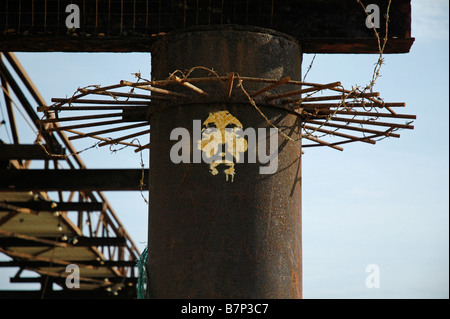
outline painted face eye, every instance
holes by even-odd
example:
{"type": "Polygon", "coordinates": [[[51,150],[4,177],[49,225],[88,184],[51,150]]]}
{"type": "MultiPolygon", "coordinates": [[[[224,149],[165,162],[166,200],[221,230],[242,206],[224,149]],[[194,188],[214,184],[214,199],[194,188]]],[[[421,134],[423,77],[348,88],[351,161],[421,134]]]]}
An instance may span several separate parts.
{"type": "Polygon", "coordinates": [[[216,124],[212,122],[205,124],[203,128],[202,133],[207,134],[213,134],[217,129],[216,124]]]}
{"type": "Polygon", "coordinates": [[[229,123],[226,127],[226,128],[230,129],[234,129],[239,127],[237,125],[233,123],[229,123]]]}

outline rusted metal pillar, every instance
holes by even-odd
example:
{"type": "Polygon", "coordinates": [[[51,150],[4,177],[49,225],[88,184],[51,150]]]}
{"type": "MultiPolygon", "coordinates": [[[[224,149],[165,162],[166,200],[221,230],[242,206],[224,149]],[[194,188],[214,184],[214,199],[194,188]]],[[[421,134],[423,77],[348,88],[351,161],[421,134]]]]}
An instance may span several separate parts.
{"type": "MultiPolygon", "coordinates": [[[[210,94],[210,100],[169,108],[155,114],[150,118],[152,147],[150,153],[148,262],[149,286],[149,298],[302,298],[301,217],[301,157],[300,124],[297,117],[283,110],[262,106],[261,110],[270,121],[282,131],[296,141],[290,141],[282,134],[278,134],[278,166],[274,174],[261,174],[260,168],[265,166],[258,156],[257,163],[236,163],[233,174],[225,171],[229,167],[218,165],[215,175],[208,163],[193,163],[199,136],[194,130],[196,120],[206,126],[212,114],[226,114],[243,128],[252,128],[261,133],[273,128],[253,106],[243,100],[227,100],[219,95],[213,96],[218,88],[210,85],[195,84],[210,94]],[[170,155],[177,140],[171,140],[171,133],[179,127],[190,131],[191,163],[174,163],[170,155]]],[[[163,80],[176,70],[182,71],[200,66],[215,70],[220,75],[237,72],[240,76],[279,79],[290,76],[292,80],[301,80],[301,47],[289,37],[266,30],[224,28],[220,30],[194,30],[171,34],[158,41],[152,49],[152,80],[163,80]]],[[[263,83],[248,85],[244,83],[245,89],[251,91],[268,85],[263,83]]],[[[209,75],[207,71],[195,71],[192,77],[209,75]]],[[[185,92],[180,86],[169,88],[174,91],[185,92]]],[[[237,94],[241,94],[235,83],[233,90],[237,94]]],[[[267,154],[270,145],[266,135],[267,154]]]]}

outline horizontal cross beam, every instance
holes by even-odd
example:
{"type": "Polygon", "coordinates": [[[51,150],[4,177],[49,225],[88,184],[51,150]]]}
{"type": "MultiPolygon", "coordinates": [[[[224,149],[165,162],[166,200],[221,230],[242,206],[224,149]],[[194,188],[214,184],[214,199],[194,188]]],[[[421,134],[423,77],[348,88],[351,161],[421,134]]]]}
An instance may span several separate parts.
{"type": "Polygon", "coordinates": [[[36,212],[42,212],[46,211],[50,212],[63,211],[86,211],[90,212],[97,211],[102,211],[106,208],[106,204],[102,202],[62,202],[40,201],[14,202],[0,202],[0,208],[2,207],[1,204],[5,204],[9,206],[30,209],[36,212]]]}
{"type": "Polygon", "coordinates": [[[0,170],[0,191],[99,191],[133,191],[146,190],[148,177],[148,169],[141,170],[139,169],[100,169],[70,170],[36,170],[0,170]]]}
{"type": "MultiPolygon", "coordinates": [[[[32,268],[41,268],[54,267],[52,268],[58,267],[54,263],[42,261],[37,261],[23,260],[21,261],[15,260],[11,261],[0,261],[0,268],[13,268],[17,267],[32,268]]],[[[104,261],[90,260],[84,261],[68,261],[69,263],[74,264],[81,263],[84,265],[99,267],[132,267],[136,266],[136,261],[114,261],[108,260],[104,261]]]]}
{"type": "Polygon", "coordinates": [[[26,145],[28,144],[15,145],[17,144],[0,144],[0,161],[7,160],[41,160],[56,159],[61,158],[57,155],[64,155],[65,151],[64,149],[61,149],[57,152],[52,151],[51,154],[46,149],[43,145],[32,144],[26,145]]]}
{"type": "MultiPolygon", "coordinates": [[[[115,37],[95,39],[81,39],[77,37],[35,36],[32,41],[29,37],[11,37],[5,38],[0,35],[0,50],[6,50],[13,47],[15,52],[49,52],[53,51],[68,52],[118,52],[122,53],[135,52],[151,52],[151,48],[156,39],[155,37],[137,37],[119,38],[115,37]]],[[[365,37],[367,38],[338,39],[330,38],[309,38],[299,40],[302,45],[302,52],[310,54],[312,53],[325,54],[329,53],[338,54],[365,54],[378,53],[378,42],[376,38],[365,37]]],[[[408,53],[416,39],[413,38],[395,38],[388,41],[385,48],[384,53],[388,54],[395,53],[408,53]]]]}
{"type": "Polygon", "coordinates": [[[116,293],[110,292],[104,289],[98,289],[82,290],[78,289],[50,290],[46,290],[44,295],[42,290],[0,290],[0,299],[42,299],[40,298],[52,299],[122,299],[126,298],[131,299],[136,299],[136,289],[133,287],[127,287],[116,293]]]}
{"type": "MultiPolygon", "coordinates": [[[[21,238],[7,237],[0,237],[0,247],[35,247],[54,246],[54,243],[67,243],[67,241],[64,241],[60,238],[56,239],[53,237],[42,237],[36,238],[43,241],[38,241],[21,238]]],[[[76,242],[73,240],[71,240],[69,246],[80,247],[105,246],[126,246],[126,241],[125,237],[77,237],[76,242]]]]}
{"type": "MultiPolygon", "coordinates": [[[[44,278],[40,277],[11,277],[10,280],[11,283],[40,283],[44,280],[46,280],[44,276],[44,278]]],[[[107,281],[113,283],[121,283],[125,284],[132,283],[137,283],[137,278],[131,277],[132,278],[116,277],[110,277],[108,278],[102,278],[105,282],[107,281]]],[[[64,285],[65,279],[65,278],[52,278],[52,281],[56,282],[61,281],[64,285]]],[[[84,282],[83,278],[80,278],[80,282],[84,282]]]]}
{"type": "MultiPolygon", "coordinates": [[[[44,52],[55,51],[78,52],[151,52],[151,44],[166,33],[201,29],[238,28],[248,30],[266,30],[266,32],[280,32],[295,38],[301,43],[303,52],[310,53],[378,53],[379,49],[373,26],[383,38],[385,31],[386,17],[389,0],[354,1],[330,0],[325,1],[313,0],[281,0],[237,1],[233,0],[211,1],[188,0],[182,1],[156,1],[136,0],[125,5],[120,1],[81,1],[68,9],[69,1],[10,1],[0,5],[0,12],[3,19],[0,19],[0,51],[15,51],[44,52]],[[367,22],[367,15],[371,15],[374,25],[367,22]],[[364,9],[362,3],[372,6],[364,9]]],[[[414,40],[411,37],[411,0],[396,0],[391,2],[389,13],[389,40],[384,53],[408,53],[414,40]]]]}

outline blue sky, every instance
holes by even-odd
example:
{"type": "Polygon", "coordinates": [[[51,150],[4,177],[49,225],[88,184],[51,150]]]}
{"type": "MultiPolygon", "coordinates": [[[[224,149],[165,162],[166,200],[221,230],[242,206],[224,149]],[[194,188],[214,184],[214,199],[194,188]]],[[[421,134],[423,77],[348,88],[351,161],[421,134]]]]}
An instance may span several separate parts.
{"type": "MultiPolygon", "coordinates": [[[[385,62],[375,88],[388,102],[406,102],[404,113],[418,115],[414,131],[402,131],[401,139],[387,139],[374,146],[363,144],[346,145],[344,153],[324,148],[307,149],[303,159],[303,285],[305,298],[449,298],[449,114],[448,67],[449,49],[448,0],[413,0],[413,36],[417,39],[409,54],[385,55],[385,62]],[[380,289],[368,289],[364,283],[368,274],[364,271],[368,264],[377,264],[380,270],[380,289]]],[[[131,73],[140,71],[144,77],[150,77],[150,54],[79,54],[57,53],[17,53],[19,59],[48,103],[51,98],[70,96],[77,88],[93,84],[109,85],[124,80],[135,80],[131,73]]],[[[369,83],[378,55],[317,55],[307,80],[311,82],[325,83],[341,81],[346,88],[369,83]]],[[[138,247],[143,251],[147,238],[147,207],[139,192],[112,193],[105,194],[138,247]]],[[[127,149],[112,155],[108,150],[93,150],[81,154],[89,168],[140,168],[140,157],[127,149]]],[[[24,289],[22,284],[9,285],[9,278],[15,271],[0,270],[0,289],[24,289]]],[[[308,66],[314,56],[304,55],[304,69],[308,66]]],[[[74,144],[78,149],[92,145],[90,141],[74,144]]],[[[142,155],[147,168],[149,154],[146,150],[142,155]]],[[[7,139],[5,131],[0,128],[0,138],[7,139]]],[[[29,140],[24,142],[33,142],[33,135],[30,129],[29,140]]]]}

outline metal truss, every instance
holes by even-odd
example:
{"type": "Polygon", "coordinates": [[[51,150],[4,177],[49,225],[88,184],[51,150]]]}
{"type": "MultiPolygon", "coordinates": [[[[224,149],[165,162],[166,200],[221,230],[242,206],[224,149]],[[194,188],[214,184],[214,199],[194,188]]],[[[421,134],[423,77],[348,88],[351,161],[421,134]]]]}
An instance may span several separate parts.
{"type": "MultiPolygon", "coordinates": [[[[19,269],[10,282],[41,282],[41,291],[25,291],[21,293],[9,291],[0,291],[0,297],[25,298],[106,298],[111,297],[132,298],[136,296],[137,269],[136,262],[139,256],[139,251],[110,204],[100,190],[101,186],[102,179],[90,187],[80,187],[81,178],[62,180],[65,188],[47,189],[41,182],[53,173],[53,179],[61,181],[69,171],[74,174],[81,173],[86,177],[90,172],[72,144],[63,132],[49,132],[40,123],[34,105],[47,105],[13,53],[0,53],[0,71],[3,100],[3,122],[9,137],[9,142],[0,140],[0,196],[0,252],[10,257],[10,261],[0,261],[0,267],[14,267],[19,269]],[[21,143],[21,128],[15,119],[20,114],[36,133],[36,142],[32,144],[21,143]],[[80,287],[76,289],[69,289],[66,283],[68,276],[76,273],[67,271],[69,265],[75,265],[78,269],[80,287]],[[22,277],[23,270],[30,270],[38,273],[39,277],[22,277]],[[41,175],[34,178],[19,176],[23,174],[40,171],[41,175]],[[26,186],[21,188],[14,185],[21,180],[26,180],[26,186]],[[38,170],[30,169],[32,163],[43,168],[38,170]],[[53,283],[59,285],[62,290],[52,290],[53,283]]],[[[117,186],[115,190],[123,189],[123,183],[117,186]]],[[[46,113],[44,118],[49,118],[53,115],[46,113]]],[[[127,174],[124,179],[132,180],[127,174]]]]}

